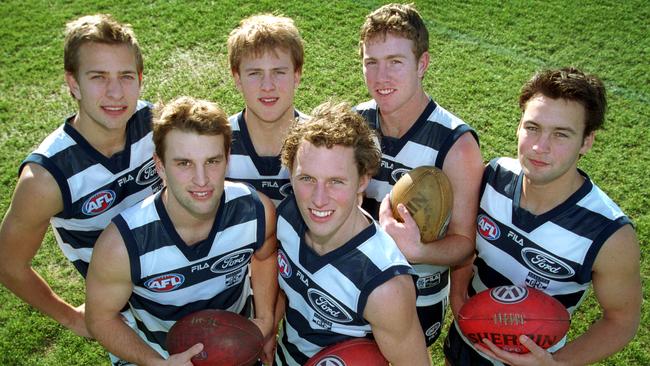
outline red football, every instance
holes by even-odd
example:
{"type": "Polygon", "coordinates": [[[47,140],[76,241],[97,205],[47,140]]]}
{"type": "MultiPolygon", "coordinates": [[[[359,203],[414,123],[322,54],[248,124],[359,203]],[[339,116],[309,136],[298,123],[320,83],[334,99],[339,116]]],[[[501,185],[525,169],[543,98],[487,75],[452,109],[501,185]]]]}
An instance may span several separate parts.
{"type": "Polygon", "coordinates": [[[488,339],[497,346],[509,352],[522,353],[528,353],[528,349],[520,344],[518,339],[521,334],[529,337],[541,347],[547,349],[561,340],[568,331],[570,324],[570,315],[564,306],[557,300],[541,291],[529,287],[511,286],[501,286],[483,291],[470,298],[461,308],[458,315],[458,324],[463,334],[473,343],[482,343],[482,339],[488,339]]]}
{"type": "Polygon", "coordinates": [[[166,342],[168,353],[173,354],[183,352],[195,344],[201,342],[204,346],[203,351],[192,359],[193,365],[200,366],[216,365],[225,366],[249,366],[255,364],[262,350],[263,344],[263,335],[257,326],[250,320],[236,313],[221,310],[205,309],[185,316],[175,323],[168,332],[166,342]]]}
{"type": "Polygon", "coordinates": [[[354,338],[327,347],[323,349],[315,355],[309,359],[305,366],[328,366],[332,365],[343,366],[388,366],[389,364],[380,351],[375,341],[367,338],[354,338]]]}

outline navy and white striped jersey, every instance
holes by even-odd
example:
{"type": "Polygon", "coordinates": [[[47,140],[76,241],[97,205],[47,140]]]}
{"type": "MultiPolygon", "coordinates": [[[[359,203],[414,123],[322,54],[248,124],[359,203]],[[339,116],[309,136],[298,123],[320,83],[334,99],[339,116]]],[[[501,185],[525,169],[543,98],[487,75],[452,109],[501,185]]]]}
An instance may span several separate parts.
{"type": "MultiPolygon", "coordinates": [[[[254,187],[257,191],[261,192],[270,198],[276,207],[288,195],[292,192],[289,178],[290,174],[286,167],[282,167],[280,156],[259,156],[256,151],[250,136],[244,115],[245,110],[229,117],[229,121],[232,129],[232,143],[228,166],[226,173],[226,178],[230,180],[246,182],[254,187]]],[[[297,120],[302,121],[309,117],[295,109],[294,115],[297,120]]]]}
{"type": "Polygon", "coordinates": [[[127,123],[125,149],[108,158],[99,152],[76,130],[70,124],[74,116],[68,118],[65,123],[52,133],[21,163],[20,171],[28,163],[38,164],[45,168],[55,179],[60,189],[63,201],[63,211],[51,218],[50,222],[57,241],[64,254],[85,278],[95,242],[102,231],[118,213],[149,196],[162,187],[162,182],[157,174],[153,158],[154,148],[151,129],[151,106],[148,102],[138,101],[137,110],[127,123]]]}
{"type": "Polygon", "coordinates": [[[313,251],[305,242],[306,225],[296,205],[295,196],[291,195],[278,208],[278,225],[277,229],[279,245],[278,258],[280,287],[286,295],[285,320],[278,344],[276,363],[280,365],[303,365],[312,356],[326,346],[354,337],[365,337],[371,334],[370,324],[362,317],[369,296],[373,290],[395,276],[414,273],[393,240],[374,222],[344,245],[322,256],[313,251]]]}
{"type": "MultiPolygon", "coordinates": [[[[557,299],[572,313],[582,302],[591,283],[592,267],[601,247],[610,236],[624,225],[631,224],[630,220],[612,200],[590,180],[584,172],[579,171],[585,178],[583,185],[564,202],[544,214],[534,215],[520,207],[523,176],[520,161],[510,158],[493,159],[486,168],[481,187],[481,194],[476,241],[477,256],[474,262],[474,276],[468,288],[469,296],[486,289],[503,285],[527,286],[539,289],[557,299]]],[[[563,339],[553,351],[565,344],[563,339]]]]}
{"type": "Polygon", "coordinates": [[[263,205],[255,191],[244,183],[226,183],[212,229],[206,239],[191,246],[186,245],[176,230],[162,201],[162,192],[148,198],[123,212],[113,220],[125,243],[129,255],[132,281],[134,288],[128,304],[136,320],[138,334],[153,348],[166,358],[165,341],[167,332],[176,321],[186,315],[202,309],[218,309],[241,313],[250,294],[248,266],[255,251],[263,245],[265,237],[265,215],[263,205]]]}
{"type": "MultiPolygon", "coordinates": [[[[357,105],[354,109],[367,120],[370,126],[380,134],[380,142],[382,155],[380,170],[371,180],[365,192],[366,199],[363,206],[377,219],[379,205],[402,175],[414,168],[426,165],[435,166],[442,169],[447,154],[457,140],[465,133],[470,132],[478,141],[478,137],[470,126],[431,100],[413,126],[400,138],[381,136],[381,123],[379,110],[376,102],[373,100],[357,105]]],[[[449,293],[449,268],[445,266],[437,266],[426,264],[418,264],[413,266],[419,277],[417,285],[418,297],[417,306],[430,306],[444,300],[449,293]]],[[[428,329],[430,325],[423,324],[424,330],[428,329]]]]}

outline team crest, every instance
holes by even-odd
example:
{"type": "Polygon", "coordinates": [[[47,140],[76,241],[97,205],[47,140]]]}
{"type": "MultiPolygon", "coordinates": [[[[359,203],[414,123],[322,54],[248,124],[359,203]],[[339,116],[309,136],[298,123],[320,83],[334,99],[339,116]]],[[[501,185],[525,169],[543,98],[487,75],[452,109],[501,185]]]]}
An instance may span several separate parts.
{"type": "Polygon", "coordinates": [[[477,223],[477,230],[481,237],[492,242],[500,237],[500,230],[497,224],[491,219],[486,215],[482,214],[478,216],[477,223]]]}
{"type": "Polygon", "coordinates": [[[278,250],[277,258],[278,262],[278,270],[280,274],[283,278],[290,278],[292,274],[292,269],[289,261],[286,255],[282,250],[278,250]]]}
{"type": "Polygon", "coordinates": [[[114,191],[110,190],[104,190],[94,194],[86,200],[82,207],[82,213],[88,216],[93,216],[98,215],[108,210],[112,206],[116,199],[116,195],[114,191]]]}

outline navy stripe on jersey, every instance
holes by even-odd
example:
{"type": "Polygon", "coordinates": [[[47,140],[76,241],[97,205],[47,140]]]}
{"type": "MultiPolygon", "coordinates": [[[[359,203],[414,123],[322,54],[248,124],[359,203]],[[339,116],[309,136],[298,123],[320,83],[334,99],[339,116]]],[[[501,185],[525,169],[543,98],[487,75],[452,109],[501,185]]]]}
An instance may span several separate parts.
{"type": "Polygon", "coordinates": [[[366,337],[371,331],[370,325],[363,316],[368,297],[374,289],[397,275],[412,274],[412,270],[392,239],[373,222],[344,245],[322,256],[313,251],[304,240],[307,228],[298,210],[294,196],[292,194],[278,208],[278,239],[281,247],[278,252],[279,276],[280,285],[287,297],[284,327],[280,339],[276,361],[280,364],[293,365],[304,364],[307,359],[326,346],[354,337],[366,337]]]}
{"type": "Polygon", "coordinates": [[[249,265],[254,252],[261,247],[265,239],[265,217],[263,204],[253,189],[242,183],[226,183],[214,223],[207,238],[191,246],[186,245],[175,229],[162,202],[162,192],[125,211],[113,220],[123,239],[130,258],[131,276],[134,287],[129,303],[142,335],[151,342],[152,348],[165,350],[164,336],[173,323],[184,315],[206,308],[220,309],[237,312],[244,311],[250,294],[249,265]]]}
{"type": "Polygon", "coordinates": [[[137,110],[126,124],[125,149],[108,158],[99,153],[70,123],[75,117],[68,117],[64,124],[51,133],[22,163],[19,174],[27,163],[40,165],[52,175],[61,191],[63,211],[52,217],[50,221],[58,244],[67,258],[72,262],[80,273],[85,277],[95,241],[101,232],[108,224],[112,218],[124,209],[138,202],[161,188],[162,182],[157,175],[152,157],[154,149],[151,130],[151,104],[138,100],[137,110]]]}
{"type": "MultiPolygon", "coordinates": [[[[232,142],[228,166],[225,178],[235,181],[245,182],[251,185],[258,191],[263,193],[267,196],[274,202],[276,206],[287,196],[292,193],[288,170],[281,165],[280,155],[274,156],[259,156],[256,151],[249,133],[247,124],[245,120],[245,110],[229,117],[229,121],[233,131],[232,142]]],[[[307,116],[294,109],[294,116],[298,121],[305,120],[307,116]]]]}

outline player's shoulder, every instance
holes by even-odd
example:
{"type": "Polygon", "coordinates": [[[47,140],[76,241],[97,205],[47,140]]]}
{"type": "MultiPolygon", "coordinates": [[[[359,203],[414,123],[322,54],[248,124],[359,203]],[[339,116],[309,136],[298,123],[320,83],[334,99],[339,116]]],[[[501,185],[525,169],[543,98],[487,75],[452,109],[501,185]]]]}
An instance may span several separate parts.
{"type": "Polygon", "coordinates": [[[378,109],[376,101],[374,99],[360,103],[353,107],[353,110],[360,114],[363,114],[370,111],[375,111],[378,109]]]}

